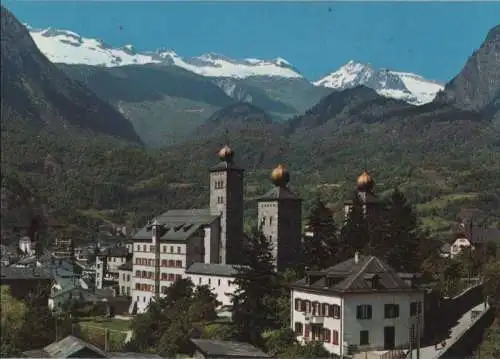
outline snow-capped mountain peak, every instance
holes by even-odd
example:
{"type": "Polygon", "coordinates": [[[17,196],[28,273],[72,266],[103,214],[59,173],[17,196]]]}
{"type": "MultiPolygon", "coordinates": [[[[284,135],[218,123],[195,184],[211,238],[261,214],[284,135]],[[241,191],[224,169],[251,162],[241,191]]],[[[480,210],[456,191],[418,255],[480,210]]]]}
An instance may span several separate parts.
{"type": "Polygon", "coordinates": [[[263,60],[251,59],[235,60],[216,53],[210,53],[190,58],[183,58],[174,51],[163,49],[152,52],[138,52],[131,43],[120,48],[114,48],[100,40],[83,37],[71,31],[51,28],[45,29],[34,29],[25,24],[37,46],[48,59],[55,63],[80,64],[99,66],[112,67],[137,64],[162,63],[166,65],[174,65],[203,76],[212,77],[221,77],[244,78],[252,76],[265,76],[291,78],[299,78],[303,76],[285,60],[280,58],[273,60],[263,60]]]}
{"type": "Polygon", "coordinates": [[[413,104],[419,105],[431,102],[435,97],[437,93],[443,89],[443,85],[433,81],[427,80],[418,75],[410,73],[397,72],[387,69],[376,69],[370,64],[365,64],[351,60],[336,71],[328,75],[313,83],[315,85],[341,90],[362,85],[372,88],[380,94],[387,97],[400,99],[413,104]]]}

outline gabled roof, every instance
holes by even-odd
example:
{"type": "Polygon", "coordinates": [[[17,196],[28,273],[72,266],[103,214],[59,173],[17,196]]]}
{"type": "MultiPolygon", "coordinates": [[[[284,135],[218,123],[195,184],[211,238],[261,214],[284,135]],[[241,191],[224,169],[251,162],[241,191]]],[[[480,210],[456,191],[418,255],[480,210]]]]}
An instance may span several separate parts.
{"type": "MultiPolygon", "coordinates": [[[[196,231],[203,227],[212,223],[219,218],[219,216],[210,214],[210,209],[171,210],[162,214],[155,218],[160,224],[165,226],[166,231],[160,240],[184,241],[191,237],[196,231]]],[[[148,225],[135,234],[134,239],[143,240],[151,240],[152,235],[150,226],[148,225]]]]}
{"type": "Polygon", "coordinates": [[[230,358],[243,358],[247,359],[254,358],[271,358],[270,355],[265,353],[256,347],[250,344],[242,342],[201,339],[189,339],[196,346],[199,351],[208,356],[230,358]]]}
{"type": "Polygon", "coordinates": [[[271,189],[265,194],[257,199],[260,201],[285,200],[300,200],[300,198],[295,195],[288,187],[282,187],[276,186],[271,189]]]}
{"type": "Polygon", "coordinates": [[[295,282],[292,287],[323,292],[346,293],[367,292],[386,292],[417,291],[411,287],[390,267],[386,263],[374,256],[363,256],[359,255],[357,262],[355,257],[321,271],[309,271],[305,277],[295,282]],[[371,281],[376,278],[377,284],[374,288],[371,281]]]}
{"type": "Polygon", "coordinates": [[[101,249],[98,253],[97,256],[102,257],[126,257],[129,255],[129,251],[127,247],[123,246],[112,246],[114,247],[109,247],[101,249]]]}
{"type": "Polygon", "coordinates": [[[52,358],[67,358],[75,354],[83,349],[87,349],[92,351],[103,358],[107,357],[106,353],[102,350],[95,346],[80,339],[73,336],[68,336],[61,340],[48,345],[42,349],[28,351],[23,353],[26,356],[52,358]]]}

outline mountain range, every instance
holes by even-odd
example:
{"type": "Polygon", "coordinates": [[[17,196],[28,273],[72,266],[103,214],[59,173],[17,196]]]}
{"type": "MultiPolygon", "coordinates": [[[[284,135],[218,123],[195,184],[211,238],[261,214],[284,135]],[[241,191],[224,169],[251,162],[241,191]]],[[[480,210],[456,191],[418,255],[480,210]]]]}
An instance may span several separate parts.
{"type": "MultiPolygon", "coordinates": [[[[235,150],[238,163],[247,168],[246,185],[247,211],[256,210],[251,200],[265,191],[270,168],[282,161],[290,165],[293,190],[304,198],[305,213],[317,194],[341,214],[343,200],[352,192],[353,181],[363,168],[370,168],[377,182],[377,192],[383,197],[395,186],[399,186],[416,205],[424,225],[435,232],[446,231],[457,212],[465,206],[474,206],[489,216],[500,216],[500,124],[498,120],[500,79],[498,59],[500,26],[495,27],[457,75],[431,102],[415,106],[402,99],[382,96],[379,90],[361,85],[339,90],[315,85],[303,77],[257,76],[240,78],[204,76],[184,68],[159,62],[112,66],[55,63],[44,56],[28,31],[9,11],[2,7],[1,47],[2,73],[2,185],[16,198],[26,197],[25,206],[33,208],[31,197],[53,209],[52,215],[72,228],[86,231],[101,221],[140,226],[147,217],[164,209],[197,207],[206,203],[206,169],[216,161],[215,151],[228,141],[235,150]],[[166,134],[176,138],[161,150],[148,148],[165,144],[166,134]]],[[[387,82],[398,82],[383,70],[380,78],[387,82]]],[[[12,206],[6,205],[12,219],[18,218],[12,206]]],[[[289,70],[298,73],[290,65],[278,62],[289,70]]],[[[340,77],[332,76],[328,81],[334,82],[340,77]]],[[[345,66],[355,68],[357,64],[351,63],[345,66]]]]}
{"type": "Polygon", "coordinates": [[[26,25],[40,51],[72,77],[85,84],[100,97],[110,102],[129,119],[144,142],[153,147],[177,143],[190,133],[208,117],[228,104],[241,101],[251,103],[269,113],[279,123],[302,113],[333,90],[338,91],[362,85],[372,88],[383,96],[400,99],[412,104],[421,105],[430,102],[444,86],[415,74],[373,68],[369,65],[351,61],[344,66],[319,80],[312,82],[305,78],[292,64],[281,58],[270,60],[249,59],[237,60],[213,53],[190,58],[183,58],[174,51],[162,49],[151,52],[137,52],[132,45],[126,45],[121,48],[113,48],[101,40],[86,38],[69,30],[49,29],[34,29],[26,25]],[[125,87],[124,82],[133,84],[125,87]],[[186,91],[179,90],[182,86],[186,91]]]}

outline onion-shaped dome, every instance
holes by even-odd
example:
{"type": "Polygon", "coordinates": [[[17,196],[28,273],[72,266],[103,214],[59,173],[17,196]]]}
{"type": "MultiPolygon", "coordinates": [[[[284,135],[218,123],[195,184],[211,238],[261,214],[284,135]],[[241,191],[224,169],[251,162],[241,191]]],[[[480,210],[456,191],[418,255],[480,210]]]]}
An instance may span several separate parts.
{"type": "Polygon", "coordinates": [[[219,150],[218,154],[221,161],[225,161],[228,162],[232,161],[234,153],[232,149],[229,146],[225,145],[219,150]]]}
{"type": "Polygon", "coordinates": [[[282,187],[286,187],[290,179],[290,175],[289,172],[286,167],[280,164],[272,171],[271,175],[271,179],[273,183],[277,186],[282,187]]]}
{"type": "Polygon", "coordinates": [[[373,179],[367,171],[366,170],[358,177],[356,185],[357,189],[360,191],[368,192],[372,190],[375,184],[373,179]]]}

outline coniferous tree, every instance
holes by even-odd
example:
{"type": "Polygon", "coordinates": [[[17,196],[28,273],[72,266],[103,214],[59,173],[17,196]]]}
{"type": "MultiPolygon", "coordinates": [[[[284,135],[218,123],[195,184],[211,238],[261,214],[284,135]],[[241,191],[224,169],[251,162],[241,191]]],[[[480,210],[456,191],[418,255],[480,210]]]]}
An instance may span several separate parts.
{"type": "Polygon", "coordinates": [[[346,222],[341,232],[341,237],[343,250],[342,255],[342,260],[350,259],[356,251],[365,252],[369,245],[370,241],[369,231],[362,202],[356,194],[353,199],[352,206],[348,214],[346,222]]]}
{"type": "Polygon", "coordinates": [[[394,189],[389,206],[387,225],[387,238],[386,259],[389,265],[397,271],[408,272],[415,272],[420,270],[420,266],[423,259],[420,255],[420,246],[421,236],[418,230],[418,224],[416,216],[414,212],[403,193],[397,188],[394,189]]]}
{"type": "Polygon", "coordinates": [[[245,260],[244,266],[238,266],[238,272],[236,276],[235,284],[239,289],[232,295],[233,309],[233,320],[237,333],[237,338],[242,341],[248,342],[262,347],[263,341],[261,334],[267,329],[269,329],[270,323],[276,323],[276,311],[275,305],[279,296],[279,288],[277,284],[277,279],[270,240],[258,230],[254,230],[243,249],[242,256],[245,260]]]}
{"type": "Polygon", "coordinates": [[[312,237],[304,237],[305,265],[312,269],[324,269],[337,263],[339,259],[339,254],[341,250],[337,234],[337,228],[334,221],[332,211],[324,205],[324,203],[318,198],[315,203],[308,218],[308,230],[312,233],[312,237]]]}

